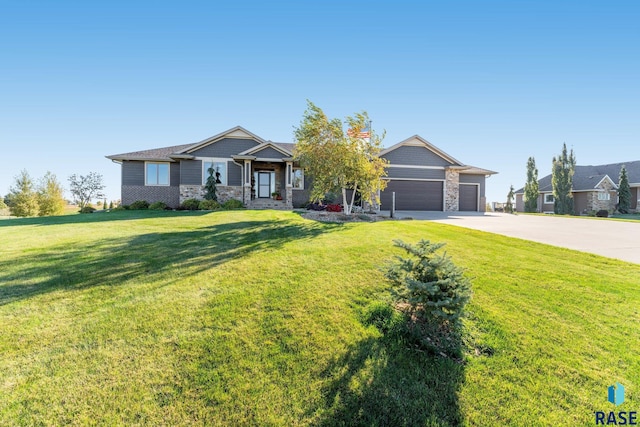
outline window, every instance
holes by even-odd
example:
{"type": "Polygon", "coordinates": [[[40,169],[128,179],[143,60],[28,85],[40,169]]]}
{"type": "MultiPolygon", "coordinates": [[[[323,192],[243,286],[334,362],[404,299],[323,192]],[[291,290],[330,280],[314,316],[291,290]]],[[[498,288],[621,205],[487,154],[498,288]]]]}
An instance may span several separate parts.
{"type": "Polygon", "coordinates": [[[146,185],[151,186],[169,186],[169,163],[153,163],[149,162],[145,164],[146,168],[145,177],[145,181],[146,185]]]}
{"type": "Polygon", "coordinates": [[[554,202],[554,198],[552,193],[549,193],[544,195],[544,204],[553,204],[554,202]]]}
{"type": "Polygon", "coordinates": [[[298,168],[293,168],[292,177],[291,179],[292,183],[293,189],[304,189],[304,174],[302,169],[298,168]]]}
{"type": "Polygon", "coordinates": [[[205,185],[207,180],[209,176],[209,169],[213,167],[214,171],[214,175],[216,178],[216,183],[219,185],[227,185],[227,165],[226,161],[210,160],[203,160],[202,184],[205,185]]]}
{"type": "Polygon", "coordinates": [[[602,201],[606,201],[610,200],[610,193],[608,192],[598,192],[598,200],[602,201]]]}

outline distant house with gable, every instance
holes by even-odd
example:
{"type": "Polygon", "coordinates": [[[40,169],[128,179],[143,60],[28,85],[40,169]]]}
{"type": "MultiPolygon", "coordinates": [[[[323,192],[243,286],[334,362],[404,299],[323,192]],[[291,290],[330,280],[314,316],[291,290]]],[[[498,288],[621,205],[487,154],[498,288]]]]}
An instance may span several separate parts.
{"type": "MultiPolygon", "coordinates": [[[[574,214],[586,214],[603,210],[615,210],[618,202],[617,194],[619,174],[623,164],[626,168],[631,190],[631,209],[638,211],[638,203],[640,199],[640,161],[632,161],[619,163],[590,166],[584,166],[576,165],[573,180],[572,193],[574,200],[574,214]]],[[[539,180],[538,212],[553,213],[554,209],[554,201],[552,183],[552,175],[550,174],[539,180]]],[[[515,192],[516,200],[516,211],[524,213],[524,187],[515,192]]]]}

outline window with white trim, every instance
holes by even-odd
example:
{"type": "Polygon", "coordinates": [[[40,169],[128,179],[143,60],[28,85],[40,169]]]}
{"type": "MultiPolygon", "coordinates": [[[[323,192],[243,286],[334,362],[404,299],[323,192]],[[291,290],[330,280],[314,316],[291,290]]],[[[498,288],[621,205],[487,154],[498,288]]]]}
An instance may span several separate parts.
{"type": "Polygon", "coordinates": [[[304,174],[303,169],[299,168],[293,168],[291,179],[293,189],[304,189],[304,174]]]}
{"type": "Polygon", "coordinates": [[[216,178],[216,183],[219,185],[227,185],[227,162],[223,160],[212,159],[210,160],[202,160],[203,167],[202,176],[202,184],[205,185],[207,180],[209,176],[209,169],[213,167],[214,175],[216,178]]]}
{"type": "Polygon", "coordinates": [[[544,204],[553,204],[554,202],[554,198],[552,193],[548,193],[544,195],[544,204]]]}
{"type": "Polygon", "coordinates": [[[598,200],[603,201],[609,201],[610,199],[610,193],[608,192],[598,192],[598,200]]]}
{"type": "Polygon", "coordinates": [[[170,184],[169,179],[169,163],[146,162],[145,165],[145,185],[150,186],[167,186],[170,184]]]}

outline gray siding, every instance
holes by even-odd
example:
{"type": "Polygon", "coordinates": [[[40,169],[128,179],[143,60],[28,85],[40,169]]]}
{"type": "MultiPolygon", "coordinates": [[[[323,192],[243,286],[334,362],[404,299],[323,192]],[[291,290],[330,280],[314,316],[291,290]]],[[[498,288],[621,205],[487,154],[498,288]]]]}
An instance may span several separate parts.
{"type": "Polygon", "coordinates": [[[225,138],[201,148],[191,153],[189,153],[197,157],[209,157],[228,158],[254,147],[259,144],[257,141],[250,139],[243,139],[225,138]]]}
{"type": "Polygon", "coordinates": [[[171,163],[170,166],[170,186],[173,187],[179,187],[180,183],[180,164],[178,163],[171,163]]]}
{"type": "Polygon", "coordinates": [[[388,178],[398,178],[429,179],[445,179],[445,170],[431,169],[405,168],[392,167],[387,168],[388,178]]]}
{"type": "Polygon", "coordinates": [[[292,195],[292,203],[294,208],[300,208],[305,207],[309,202],[310,194],[310,190],[293,190],[292,195]]]}
{"type": "Polygon", "coordinates": [[[480,198],[485,197],[485,183],[486,179],[484,175],[466,175],[461,173],[459,176],[459,183],[469,183],[480,184],[480,198]]]}
{"type": "Polygon", "coordinates": [[[180,163],[180,174],[181,180],[180,184],[185,185],[202,185],[202,162],[199,160],[182,160],[180,163]]]}
{"type": "Polygon", "coordinates": [[[292,202],[294,208],[305,207],[309,203],[310,195],[310,191],[312,180],[313,179],[305,174],[304,181],[304,190],[294,189],[292,191],[292,202]]]}
{"type": "Polygon", "coordinates": [[[145,163],[142,161],[123,161],[121,170],[122,174],[122,186],[136,185],[145,186],[145,178],[144,173],[145,163]]]}
{"type": "Polygon", "coordinates": [[[425,147],[411,146],[402,146],[381,156],[386,159],[392,164],[396,164],[422,166],[448,166],[452,164],[425,147]]]}
{"type": "Polygon", "coordinates": [[[232,186],[242,186],[242,168],[236,164],[232,161],[227,161],[227,175],[228,173],[227,181],[227,185],[232,186]]]}
{"type": "Polygon", "coordinates": [[[574,203],[574,212],[579,215],[581,214],[588,213],[587,206],[588,208],[588,193],[582,192],[577,193],[573,193],[574,203]]]}
{"type": "Polygon", "coordinates": [[[271,147],[267,147],[255,153],[252,154],[258,158],[278,159],[282,159],[284,157],[288,157],[271,147]]]}
{"type": "Polygon", "coordinates": [[[515,197],[515,204],[514,209],[518,212],[524,212],[524,205],[523,194],[516,194],[515,197]]]}

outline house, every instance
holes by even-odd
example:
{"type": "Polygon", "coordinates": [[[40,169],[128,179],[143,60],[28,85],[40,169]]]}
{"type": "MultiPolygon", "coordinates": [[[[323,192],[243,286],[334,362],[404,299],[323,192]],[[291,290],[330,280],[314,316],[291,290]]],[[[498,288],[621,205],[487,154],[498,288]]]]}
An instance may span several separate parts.
{"type": "MultiPolygon", "coordinates": [[[[275,142],[264,139],[239,126],[195,143],[106,156],[111,160],[120,164],[122,173],[121,198],[123,204],[128,205],[138,200],[145,200],[151,203],[161,201],[172,207],[177,207],[186,199],[203,197],[209,168],[214,168],[217,179],[217,192],[220,200],[239,199],[249,208],[277,208],[288,209],[305,206],[309,198],[310,179],[305,179],[304,172],[294,160],[294,144],[275,142]],[[272,200],[273,193],[281,194],[282,200],[272,200]]],[[[485,178],[496,172],[465,165],[417,135],[382,151],[380,155],[389,161],[387,189],[381,193],[382,210],[391,206],[392,191],[396,193],[396,210],[485,211],[485,178]]]]}
{"type": "MultiPolygon", "coordinates": [[[[574,199],[574,214],[585,214],[602,210],[615,210],[618,201],[617,197],[618,181],[621,168],[624,164],[626,169],[631,189],[631,209],[637,210],[640,197],[640,161],[590,166],[576,166],[573,178],[572,194],[574,199]]],[[[552,183],[552,175],[547,175],[538,181],[539,187],[538,212],[553,213],[554,209],[554,203],[552,183]]],[[[524,187],[515,192],[516,202],[516,211],[524,213],[524,187]]]]}

